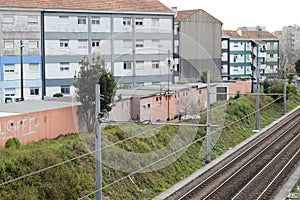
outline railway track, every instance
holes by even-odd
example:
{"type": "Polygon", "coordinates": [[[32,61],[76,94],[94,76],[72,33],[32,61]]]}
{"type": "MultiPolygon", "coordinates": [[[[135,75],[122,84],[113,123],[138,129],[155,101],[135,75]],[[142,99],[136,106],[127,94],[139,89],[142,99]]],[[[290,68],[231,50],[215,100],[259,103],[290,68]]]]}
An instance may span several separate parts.
{"type": "Polygon", "coordinates": [[[278,123],[267,131],[245,146],[204,175],[196,179],[184,188],[174,194],[170,199],[269,199],[276,189],[281,184],[283,179],[299,161],[300,138],[299,134],[300,126],[300,111],[299,109],[287,117],[282,122],[278,123]]]}

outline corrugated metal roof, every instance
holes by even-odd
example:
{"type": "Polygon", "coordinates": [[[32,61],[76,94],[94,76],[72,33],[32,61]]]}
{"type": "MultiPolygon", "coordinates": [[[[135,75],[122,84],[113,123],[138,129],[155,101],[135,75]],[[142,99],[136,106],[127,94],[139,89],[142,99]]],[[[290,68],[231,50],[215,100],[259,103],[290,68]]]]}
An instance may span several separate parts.
{"type": "Polygon", "coordinates": [[[43,111],[56,109],[74,106],[79,105],[79,103],[77,102],[72,102],[44,101],[25,101],[23,102],[12,103],[6,104],[1,104],[0,107],[0,114],[1,112],[4,116],[6,112],[6,116],[10,115],[22,113],[27,113],[43,111]]]}
{"type": "Polygon", "coordinates": [[[45,9],[80,10],[108,11],[127,11],[150,12],[154,12],[173,13],[173,11],[163,4],[157,0],[141,0],[143,1],[137,0],[84,0],[86,1],[78,0],[20,0],[2,0],[0,3],[0,8],[18,8],[45,9]]]}

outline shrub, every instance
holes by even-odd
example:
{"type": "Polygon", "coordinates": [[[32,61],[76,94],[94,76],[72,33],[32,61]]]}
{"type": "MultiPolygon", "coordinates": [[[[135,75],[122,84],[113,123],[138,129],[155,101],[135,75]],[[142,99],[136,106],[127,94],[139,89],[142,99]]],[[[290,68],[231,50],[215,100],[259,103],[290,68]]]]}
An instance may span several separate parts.
{"type": "Polygon", "coordinates": [[[19,149],[21,147],[21,143],[20,143],[19,139],[18,139],[14,137],[15,138],[11,138],[7,140],[5,146],[6,148],[10,148],[19,149]]]}
{"type": "Polygon", "coordinates": [[[52,96],[55,97],[63,97],[63,94],[61,93],[56,93],[52,96]]]}

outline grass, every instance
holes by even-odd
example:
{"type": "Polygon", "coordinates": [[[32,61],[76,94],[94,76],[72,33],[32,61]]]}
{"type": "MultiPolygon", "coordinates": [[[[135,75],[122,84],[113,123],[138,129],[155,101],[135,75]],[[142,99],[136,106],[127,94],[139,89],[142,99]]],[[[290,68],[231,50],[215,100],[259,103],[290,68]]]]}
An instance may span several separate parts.
{"type": "MultiPolygon", "coordinates": [[[[157,170],[130,175],[131,181],[128,177],[108,187],[103,190],[103,199],[151,199],[177,182],[185,178],[203,166],[205,162],[203,146],[205,146],[202,138],[205,134],[205,128],[177,127],[167,126],[163,127],[142,125],[125,125],[121,126],[108,126],[101,133],[112,143],[129,139],[114,146],[131,154],[126,157],[122,157],[109,148],[103,151],[103,158],[112,161],[121,161],[125,159],[123,167],[130,163],[138,168],[144,167],[142,161],[133,156],[137,154],[148,154],[152,152],[158,153],[163,150],[169,145],[168,150],[172,152],[189,142],[189,134],[196,142],[168,163],[163,163],[154,166],[157,170]],[[179,136],[182,143],[170,145],[179,136]],[[137,135],[140,137],[128,139],[137,135]]],[[[94,171],[94,157],[90,155],[71,162],[13,182],[0,187],[0,199],[77,199],[95,190],[94,171]]],[[[29,173],[50,166],[89,152],[87,146],[93,149],[94,143],[94,134],[81,134],[60,137],[55,140],[47,140],[27,145],[17,149],[0,149],[0,184],[29,173]]],[[[212,160],[251,136],[255,125],[255,108],[255,97],[250,96],[232,100],[224,107],[212,110],[212,123],[228,125],[228,127],[213,133],[214,146],[212,150],[212,160]],[[225,121],[220,121],[220,112],[223,108],[225,112],[225,121]]],[[[281,116],[283,112],[282,102],[276,102],[260,111],[260,124],[262,128],[281,116]]],[[[103,187],[127,175],[131,172],[126,172],[103,165],[103,187]]],[[[288,111],[299,105],[300,99],[300,91],[288,100],[288,111]]],[[[261,108],[274,100],[270,97],[261,97],[261,108]]],[[[205,113],[203,113],[200,123],[205,123],[205,113]]],[[[219,106],[224,103],[217,102],[212,108],[219,106]]],[[[103,140],[104,147],[110,144],[103,140]]],[[[96,198],[92,194],[91,199],[96,198]]]]}

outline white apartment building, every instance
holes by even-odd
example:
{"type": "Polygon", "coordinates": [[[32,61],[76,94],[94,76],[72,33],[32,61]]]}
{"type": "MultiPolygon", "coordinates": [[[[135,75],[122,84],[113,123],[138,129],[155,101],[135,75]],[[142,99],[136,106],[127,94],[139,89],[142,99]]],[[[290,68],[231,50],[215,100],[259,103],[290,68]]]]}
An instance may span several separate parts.
{"type": "MultiPolygon", "coordinates": [[[[81,61],[86,57],[92,59],[93,56],[99,55],[105,60],[107,69],[112,72],[117,83],[131,86],[144,85],[171,81],[173,75],[166,62],[168,58],[173,56],[173,33],[174,15],[172,11],[157,0],[143,1],[128,1],[106,0],[108,1],[98,0],[89,2],[75,1],[63,1],[59,5],[53,0],[49,0],[41,4],[39,0],[26,0],[18,3],[14,2],[6,2],[4,6],[0,5],[0,9],[4,9],[11,10],[13,16],[17,15],[22,11],[30,12],[35,11],[38,15],[37,24],[38,36],[39,68],[39,97],[50,96],[56,93],[61,93],[67,96],[71,96],[75,95],[75,89],[73,85],[74,79],[79,70],[81,61]]],[[[32,37],[30,31],[28,36],[21,38],[25,41],[30,41],[32,37]]],[[[17,33],[19,29],[11,29],[11,32],[17,33]]],[[[17,42],[19,37],[13,37],[17,42]]],[[[29,24],[23,24],[23,26],[29,26],[29,24]]]]}

